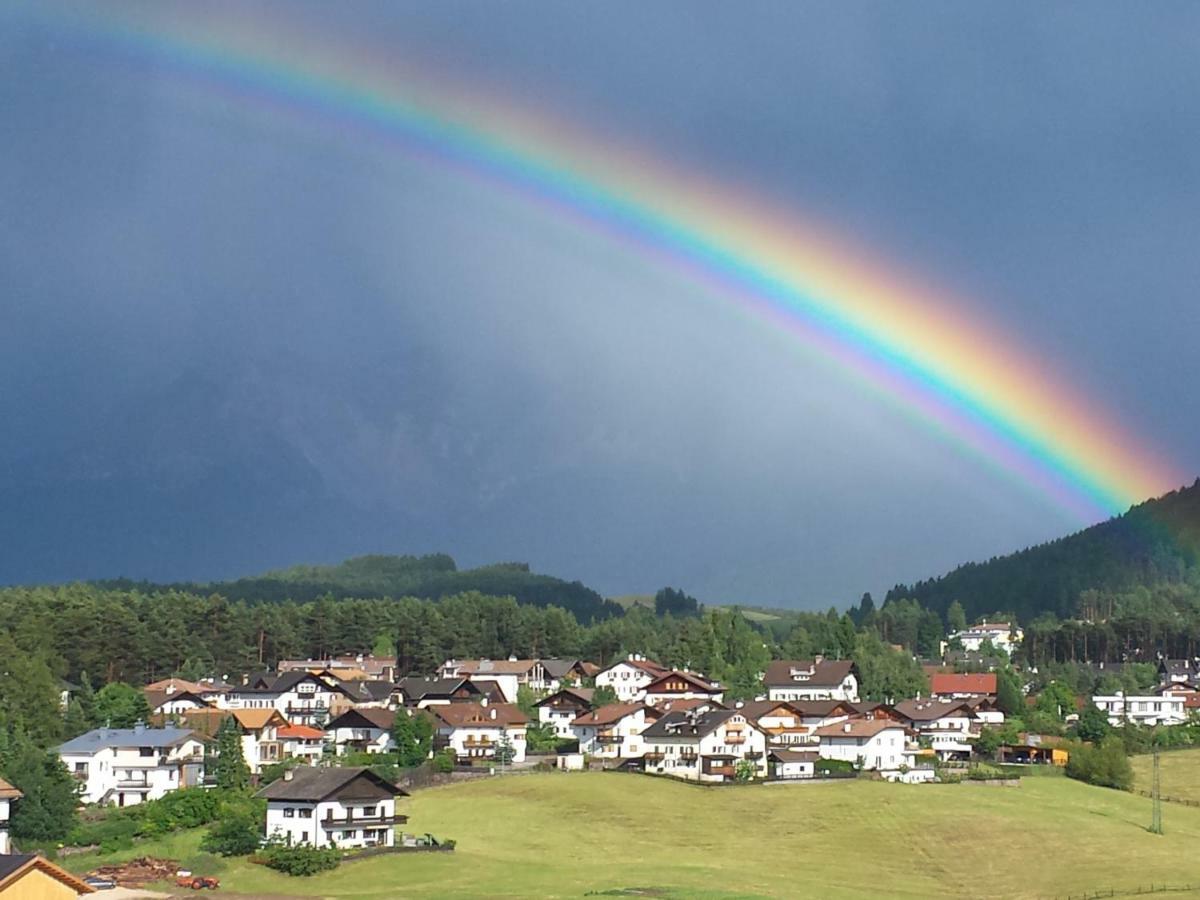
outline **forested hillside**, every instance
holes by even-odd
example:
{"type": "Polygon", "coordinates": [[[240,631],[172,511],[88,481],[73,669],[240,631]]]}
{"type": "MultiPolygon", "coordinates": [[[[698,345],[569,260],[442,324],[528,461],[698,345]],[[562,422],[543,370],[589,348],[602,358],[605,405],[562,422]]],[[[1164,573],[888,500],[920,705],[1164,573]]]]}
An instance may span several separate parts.
{"type": "Polygon", "coordinates": [[[504,563],[460,571],[451,557],[443,553],[423,556],[369,555],[350,559],[333,566],[301,565],[232,581],[203,584],[185,583],[161,585],[120,580],[100,582],[99,587],[122,590],[136,589],[144,593],[167,590],[204,594],[218,594],[227,599],[252,602],[292,600],[305,603],[321,597],[344,598],[410,598],[435,599],[471,591],[496,597],[511,596],[521,604],[562,607],[584,623],[620,614],[623,609],[579,582],[570,582],[551,576],[532,573],[525,563],[504,563]]]}
{"type": "Polygon", "coordinates": [[[1193,581],[1200,571],[1200,479],[1191,486],[1136,506],[1121,516],[1055,541],[982,563],[968,563],[937,579],[893,587],[886,599],[912,598],[945,616],[952,601],[959,600],[970,619],[997,611],[1011,612],[1024,622],[1048,612],[1063,618],[1077,615],[1082,592],[1119,593],[1149,587],[1193,581]]]}

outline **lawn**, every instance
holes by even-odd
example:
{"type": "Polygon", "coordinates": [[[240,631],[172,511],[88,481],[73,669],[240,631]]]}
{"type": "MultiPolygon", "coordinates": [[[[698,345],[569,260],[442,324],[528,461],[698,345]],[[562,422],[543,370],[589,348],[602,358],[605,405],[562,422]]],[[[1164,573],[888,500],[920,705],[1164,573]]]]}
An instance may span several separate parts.
{"type": "MultiPolygon", "coordinates": [[[[1176,797],[1200,802],[1200,748],[1190,748],[1183,750],[1173,750],[1160,753],[1160,780],[1161,792],[1164,797],[1176,797]]],[[[1130,758],[1135,776],[1135,787],[1141,790],[1150,791],[1152,783],[1152,754],[1141,754],[1130,758]]]]}
{"type": "MultiPolygon", "coordinates": [[[[701,788],[637,775],[576,773],[514,776],[421,791],[405,802],[412,830],[458,839],[453,854],[391,855],[345,864],[337,871],[306,879],[291,879],[241,861],[228,863],[220,874],[225,888],[249,896],[315,896],[333,898],[472,897],[573,897],[628,888],[654,888],[671,898],[798,897],[1044,897],[1149,884],[1200,882],[1193,851],[1200,837],[1200,808],[1171,807],[1165,836],[1149,834],[1150,801],[1130,794],[1087,786],[1064,778],[1027,778],[1015,789],[972,784],[908,786],[859,781],[825,784],[701,788]]],[[[182,835],[135,851],[195,859],[196,835],[182,835]]],[[[85,860],[71,859],[71,868],[86,867],[85,860]]]]}

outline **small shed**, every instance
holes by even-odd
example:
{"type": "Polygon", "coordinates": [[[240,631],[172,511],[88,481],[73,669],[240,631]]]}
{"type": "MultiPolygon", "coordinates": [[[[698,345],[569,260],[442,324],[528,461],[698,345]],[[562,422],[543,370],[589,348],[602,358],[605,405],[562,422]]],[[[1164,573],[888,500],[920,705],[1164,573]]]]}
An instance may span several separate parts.
{"type": "Polygon", "coordinates": [[[815,766],[820,754],[814,750],[802,750],[779,749],[769,751],[768,756],[769,777],[778,780],[804,779],[813,778],[815,774],[815,766]]]}

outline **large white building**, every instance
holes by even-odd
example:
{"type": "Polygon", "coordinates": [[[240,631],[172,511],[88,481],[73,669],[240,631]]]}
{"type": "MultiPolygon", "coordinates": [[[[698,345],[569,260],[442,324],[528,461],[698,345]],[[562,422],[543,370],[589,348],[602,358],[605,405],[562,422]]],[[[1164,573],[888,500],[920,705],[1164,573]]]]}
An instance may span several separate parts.
{"type": "Polygon", "coordinates": [[[642,757],[645,748],[641,736],[650,723],[659,717],[655,710],[641,703],[614,703],[581,714],[574,719],[571,726],[572,732],[579,742],[579,752],[603,759],[613,760],[642,757]]]}
{"type": "Polygon", "coordinates": [[[767,699],[779,701],[814,700],[835,700],[857,702],[860,679],[856,665],[850,660],[825,660],[821,656],[811,660],[782,660],[770,662],[763,678],[767,691],[767,699]]]}
{"type": "Polygon", "coordinates": [[[527,718],[514,704],[466,703],[451,703],[427,708],[426,713],[434,716],[435,729],[434,748],[438,750],[445,748],[453,749],[460,759],[494,759],[498,748],[506,741],[512,746],[512,762],[524,762],[526,751],[527,718]]]}
{"type": "Polygon", "coordinates": [[[406,792],[362,767],[295,767],[256,795],[267,800],[266,835],[292,845],[305,844],[316,847],[353,848],[396,845],[394,826],[408,821],[406,816],[396,814],[395,801],[397,796],[407,796],[406,792]]]}
{"type": "Polygon", "coordinates": [[[12,852],[9,834],[9,822],[11,815],[11,803],[24,795],[16,788],[0,777],[0,854],[8,854],[12,852]]]}
{"type": "Polygon", "coordinates": [[[643,756],[645,771],[701,782],[723,782],[736,780],[739,763],[749,761],[754,778],[765,778],[768,773],[767,762],[766,735],[739,710],[705,709],[671,713],[646,728],[640,737],[645,749],[643,756]]]}
{"type": "Polygon", "coordinates": [[[87,803],[126,806],[160,798],[173,790],[202,784],[204,743],[195,732],[177,727],[149,728],[140,725],[130,729],[94,729],[59,746],[56,751],[68,769],[81,785],[81,801],[87,803]]]}
{"type": "Polygon", "coordinates": [[[667,668],[638,654],[630,654],[627,658],[611,665],[594,676],[596,687],[611,687],[620,702],[639,702],[643,700],[647,687],[669,672],[667,668]]]}
{"type": "Polygon", "coordinates": [[[1010,623],[990,623],[984,622],[950,635],[950,640],[958,639],[965,651],[978,652],[985,641],[990,641],[993,647],[1011,655],[1023,638],[1023,630],[1010,623]]]}
{"type": "Polygon", "coordinates": [[[1123,725],[1126,721],[1140,725],[1172,725],[1185,723],[1188,717],[1185,707],[1185,698],[1181,696],[1163,695],[1127,696],[1120,691],[1113,695],[1097,695],[1092,698],[1094,704],[1108,715],[1109,723],[1114,726],[1123,725]]]}
{"type": "Polygon", "coordinates": [[[896,769],[903,765],[911,764],[912,758],[906,747],[907,730],[904,725],[886,718],[848,720],[818,729],[815,733],[819,741],[818,752],[822,758],[850,762],[864,769],[896,769]]]}

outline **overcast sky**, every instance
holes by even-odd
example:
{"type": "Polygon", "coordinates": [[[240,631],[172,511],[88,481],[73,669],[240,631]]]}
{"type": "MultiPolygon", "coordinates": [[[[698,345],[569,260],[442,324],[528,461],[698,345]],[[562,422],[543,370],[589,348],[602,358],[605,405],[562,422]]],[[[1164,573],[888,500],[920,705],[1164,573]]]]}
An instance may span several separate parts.
{"type": "MultiPolygon", "coordinates": [[[[867,392],[797,343],[774,339],[704,287],[546,209],[367,136],[340,137],[302,115],[254,116],[159,67],[76,46],[16,6],[0,17],[0,583],[92,577],[219,578],[368,552],[449,552],[463,565],[513,559],[613,594],[677,585],[707,601],[822,607],[1061,535],[1085,524],[1004,478],[867,392]]],[[[389,3],[262,6],[254,28],[285,16],[349,53],[368,47],[580,125],[599,138],[632,142],[695,167],[716,182],[757,190],[938,284],[1004,325],[1029,350],[1185,471],[1200,473],[1200,422],[1191,388],[1200,382],[1200,252],[1200,6],[1061,5],[714,3],[389,3]]]]}

